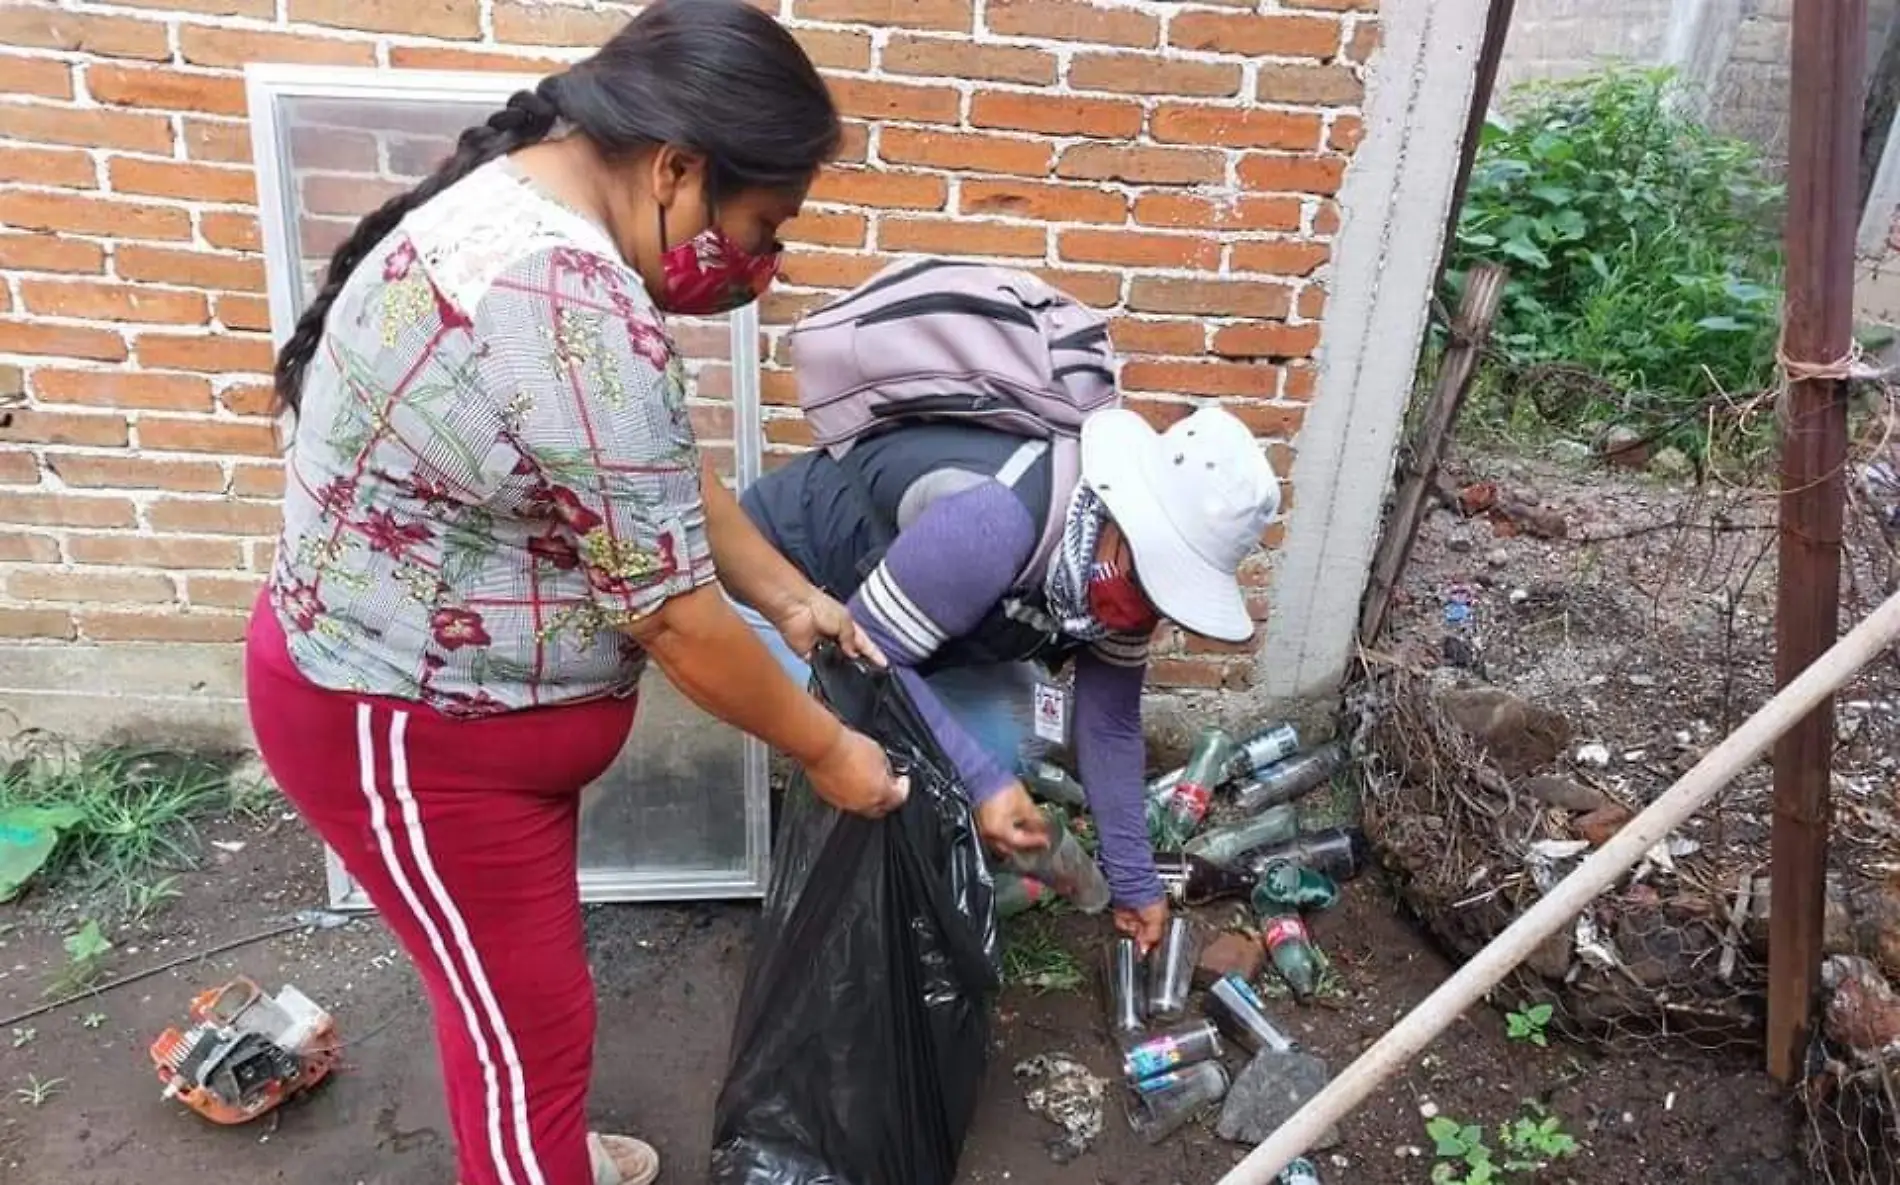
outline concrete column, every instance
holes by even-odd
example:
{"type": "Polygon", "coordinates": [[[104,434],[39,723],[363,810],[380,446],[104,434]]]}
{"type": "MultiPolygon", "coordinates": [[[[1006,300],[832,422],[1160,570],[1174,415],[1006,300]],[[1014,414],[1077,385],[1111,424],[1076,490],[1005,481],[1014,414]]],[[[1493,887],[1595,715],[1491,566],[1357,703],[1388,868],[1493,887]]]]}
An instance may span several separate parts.
{"type": "Polygon", "coordinates": [[[1325,319],[1318,392],[1302,431],[1292,479],[1297,495],[1271,587],[1272,612],[1255,682],[1257,696],[1273,703],[1326,696],[1340,683],[1353,652],[1358,611],[1382,525],[1396,451],[1427,320],[1487,12],[1487,0],[1385,0],[1385,47],[1375,63],[1365,112],[1366,136],[1340,197],[1344,222],[1335,246],[1330,302],[1325,319]]]}

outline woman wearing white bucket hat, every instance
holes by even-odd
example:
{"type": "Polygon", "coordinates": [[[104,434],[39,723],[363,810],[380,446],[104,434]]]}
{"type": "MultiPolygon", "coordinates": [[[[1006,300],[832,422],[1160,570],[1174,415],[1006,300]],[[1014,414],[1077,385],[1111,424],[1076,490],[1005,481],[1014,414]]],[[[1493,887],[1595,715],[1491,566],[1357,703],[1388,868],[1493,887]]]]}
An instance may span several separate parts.
{"type": "MultiPolygon", "coordinates": [[[[843,600],[897,669],[966,785],[987,843],[1005,854],[1046,846],[1048,832],[1016,771],[1034,741],[1058,739],[1042,726],[1054,716],[1073,747],[1098,833],[1118,928],[1148,947],[1158,940],[1168,914],[1145,823],[1141,694],[1151,637],[1163,619],[1215,641],[1244,642],[1255,627],[1236,573],[1279,508],[1279,483],[1258,442],[1232,413],[1208,407],[1158,433],[1132,410],[1099,410],[1083,424],[1079,481],[1059,490],[1048,452],[1002,432],[963,423],[907,423],[857,442],[842,458],[814,452],[754,483],[741,501],[756,525],[814,584],[843,600]],[[1022,577],[1050,515],[1063,515],[1061,539],[1041,572],[1022,577]],[[1075,676],[1067,700],[1042,680],[1071,661],[1075,676]]],[[[802,663],[761,619],[753,624],[791,673],[803,676],[802,663]]]]}

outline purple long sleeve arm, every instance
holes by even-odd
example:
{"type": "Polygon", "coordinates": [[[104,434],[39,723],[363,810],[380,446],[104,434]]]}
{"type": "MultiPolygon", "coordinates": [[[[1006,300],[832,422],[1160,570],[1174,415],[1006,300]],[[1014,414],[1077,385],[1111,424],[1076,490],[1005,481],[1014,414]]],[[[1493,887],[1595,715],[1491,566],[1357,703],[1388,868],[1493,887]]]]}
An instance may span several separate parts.
{"type": "MultiPolygon", "coordinates": [[[[1035,545],[1037,528],[1016,496],[998,483],[986,482],[935,502],[901,533],[849,603],[850,611],[888,656],[931,730],[979,805],[1005,788],[1016,778],[961,727],[914,668],[949,640],[971,631],[1006,594],[1035,545]]],[[[1077,660],[1074,721],[1081,776],[1101,840],[1102,861],[1117,905],[1139,909],[1162,897],[1147,828],[1142,778],[1146,758],[1140,718],[1145,664],[1108,661],[1091,649],[1077,660]]]]}
{"type": "Polygon", "coordinates": [[[1016,778],[963,729],[914,669],[950,639],[969,633],[1004,596],[1035,546],[1036,528],[1017,496],[993,480],[935,501],[896,537],[880,563],[849,602],[848,609],[888,657],[932,733],[961,776],[974,804],[982,803],[1010,785],[1016,778]]]}
{"type": "Polygon", "coordinates": [[[1074,721],[1079,772],[1099,834],[1101,857],[1116,905],[1137,909],[1160,901],[1164,893],[1156,870],[1146,817],[1143,779],[1146,757],[1141,717],[1141,697],[1146,665],[1113,664],[1091,649],[1077,659],[1074,683],[1074,721]]]}

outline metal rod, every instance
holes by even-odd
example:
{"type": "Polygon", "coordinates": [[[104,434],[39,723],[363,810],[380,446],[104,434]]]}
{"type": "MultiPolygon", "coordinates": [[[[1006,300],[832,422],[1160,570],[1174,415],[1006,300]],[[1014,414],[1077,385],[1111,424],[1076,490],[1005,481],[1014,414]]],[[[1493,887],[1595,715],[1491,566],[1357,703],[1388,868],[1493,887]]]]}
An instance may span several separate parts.
{"type": "Polygon", "coordinates": [[[307,928],[307,923],[292,921],[272,929],[251,934],[213,947],[184,954],[168,961],[112,980],[0,1020],[0,1028],[7,1028],[193,962],[213,957],[240,948],[307,928]]]}
{"type": "Polygon", "coordinates": [[[1439,259],[1437,279],[1440,283],[1455,249],[1456,237],[1471,176],[1487,122],[1515,8],[1515,0],[1490,0],[1483,40],[1480,47],[1472,97],[1439,259]]]}
{"type": "Polygon", "coordinates": [[[1717,795],[1786,732],[1900,638],[1900,596],[1890,598],[1724,740],[1680,780],[1453,974],[1230,1172],[1218,1185],[1271,1185],[1276,1174],[1307,1149],[1482,998],[1557,930],[1571,923],[1592,900],[1616,882],[1657,843],[1717,795]]]}
{"type": "MultiPolygon", "coordinates": [[[[1852,346],[1854,252],[1858,218],[1858,176],[1866,33],[1866,0],[1795,0],[1793,31],[1784,357],[1792,364],[1783,400],[1776,664],[1778,685],[1787,686],[1838,637],[1840,560],[1847,453],[1847,384],[1845,374],[1808,374],[1846,357],[1852,346]]],[[[1834,721],[1832,699],[1827,697],[1780,739],[1775,754],[1767,1046],[1769,1072],[1785,1084],[1796,1078],[1805,1048],[1821,964],[1834,721]]]]}

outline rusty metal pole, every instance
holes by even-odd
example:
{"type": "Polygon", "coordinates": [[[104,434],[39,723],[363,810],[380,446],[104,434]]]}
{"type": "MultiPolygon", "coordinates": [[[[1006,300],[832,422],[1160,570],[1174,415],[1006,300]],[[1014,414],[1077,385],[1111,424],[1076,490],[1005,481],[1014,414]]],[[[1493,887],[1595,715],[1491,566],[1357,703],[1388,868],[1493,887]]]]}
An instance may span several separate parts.
{"type": "MultiPolygon", "coordinates": [[[[1866,49],[1866,0],[1794,0],[1784,348],[1791,372],[1784,398],[1776,664],[1778,686],[1786,687],[1838,637],[1840,561],[1847,445],[1847,381],[1833,363],[1846,357],[1852,344],[1854,251],[1858,216],[1858,157],[1866,49]]],[[[1775,797],[1772,844],[1768,1042],[1768,1071],[1784,1083],[1794,1082],[1803,1061],[1822,954],[1834,717],[1831,696],[1781,738],[1774,751],[1775,797]]]]}

